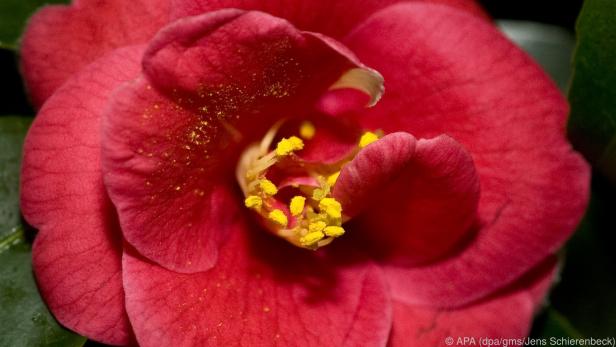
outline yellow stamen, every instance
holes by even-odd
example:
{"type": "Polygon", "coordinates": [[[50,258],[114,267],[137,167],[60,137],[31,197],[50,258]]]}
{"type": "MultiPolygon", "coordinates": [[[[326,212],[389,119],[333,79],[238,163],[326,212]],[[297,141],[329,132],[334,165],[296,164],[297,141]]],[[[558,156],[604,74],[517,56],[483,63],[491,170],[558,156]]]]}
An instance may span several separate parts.
{"type": "Polygon", "coordinates": [[[372,132],[365,132],[361,137],[359,143],[359,148],[363,148],[376,141],[379,139],[378,135],[372,132]]]}
{"type": "Polygon", "coordinates": [[[325,234],[326,235],[332,237],[338,237],[344,234],[346,232],[345,231],[342,227],[338,226],[326,226],[323,231],[325,234]]]}
{"type": "Polygon", "coordinates": [[[311,122],[308,121],[304,121],[300,126],[300,136],[304,139],[309,140],[313,138],[315,134],[316,130],[314,126],[311,122]]]}
{"type": "Polygon", "coordinates": [[[272,211],[268,214],[269,221],[270,220],[283,227],[287,227],[288,221],[287,217],[282,210],[278,209],[276,209],[272,211]]]}
{"type": "Polygon", "coordinates": [[[291,136],[289,139],[293,145],[296,150],[300,150],[303,149],[304,144],[302,140],[299,138],[295,136],[291,136]]]}
{"type": "Polygon", "coordinates": [[[285,156],[290,154],[295,151],[303,149],[304,145],[303,141],[299,138],[295,136],[291,136],[290,138],[284,138],[278,142],[276,149],[276,154],[279,156],[285,156]]]}
{"type": "Polygon", "coordinates": [[[272,196],[276,194],[277,194],[278,190],[277,188],[270,180],[266,179],[261,179],[259,182],[259,186],[263,192],[267,195],[272,196]]]}
{"type": "Polygon", "coordinates": [[[334,219],[340,219],[341,217],[342,208],[341,205],[336,199],[332,198],[322,198],[324,199],[320,200],[319,205],[320,210],[325,212],[328,216],[334,219]]]}
{"type": "Polygon", "coordinates": [[[332,174],[327,177],[326,181],[329,186],[334,186],[340,174],[340,171],[339,171],[332,174]]]}
{"type": "Polygon", "coordinates": [[[318,201],[324,198],[329,194],[329,190],[321,189],[322,188],[317,188],[313,190],[312,199],[318,201]]]}
{"type": "Polygon", "coordinates": [[[291,199],[289,206],[290,211],[293,216],[297,216],[301,214],[303,211],[305,206],[305,202],[306,198],[302,196],[296,196],[291,199]]]}
{"type": "Polygon", "coordinates": [[[315,232],[309,233],[304,236],[300,239],[300,243],[304,246],[310,246],[323,239],[324,235],[323,233],[319,231],[320,232],[315,232]]]}
{"type": "Polygon", "coordinates": [[[260,209],[262,205],[262,200],[259,196],[251,195],[247,197],[244,202],[247,208],[260,209]]]}
{"type": "MultiPolygon", "coordinates": [[[[294,245],[308,249],[315,250],[328,244],[345,233],[343,228],[342,207],[339,201],[332,197],[332,189],[339,177],[341,168],[351,157],[337,163],[320,167],[314,167],[306,164],[293,153],[304,148],[304,141],[300,138],[309,139],[315,136],[315,126],[307,120],[300,125],[299,135],[282,138],[272,150],[272,142],[280,125],[279,122],[268,132],[260,144],[254,144],[245,150],[236,169],[236,176],[245,195],[244,205],[253,210],[266,221],[266,228],[274,234],[285,239],[294,245]],[[275,206],[282,201],[276,199],[279,189],[268,177],[269,169],[277,166],[281,169],[281,173],[295,175],[303,172],[316,180],[316,184],[306,183],[298,183],[292,186],[299,190],[298,195],[292,195],[287,207],[275,206]]],[[[362,146],[379,138],[376,133],[365,133],[360,142],[362,146]]],[[[357,149],[352,155],[357,154],[357,149]]]]}
{"type": "Polygon", "coordinates": [[[308,229],[309,233],[311,233],[320,232],[324,230],[327,225],[325,222],[321,221],[315,221],[317,222],[310,223],[308,229]]]}

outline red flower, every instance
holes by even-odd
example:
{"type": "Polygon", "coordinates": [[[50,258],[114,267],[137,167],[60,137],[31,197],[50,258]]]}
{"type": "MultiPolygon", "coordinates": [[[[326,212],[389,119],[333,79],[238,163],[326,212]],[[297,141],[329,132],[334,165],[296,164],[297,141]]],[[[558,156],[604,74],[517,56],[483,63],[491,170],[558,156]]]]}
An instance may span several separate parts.
{"type": "Polygon", "coordinates": [[[43,105],[27,137],[22,177],[22,209],[27,220],[40,230],[34,245],[34,267],[42,295],[61,324],[95,340],[124,346],[135,340],[142,346],[261,345],[413,345],[430,346],[443,344],[446,336],[523,337],[554,276],[554,254],[577,225],[587,202],[589,169],[564,139],[567,105],[552,83],[529,58],[500,35],[473,1],[461,0],[392,3],[397,1],[293,1],[286,4],[261,0],[235,1],[107,1],[81,0],[70,6],[48,6],[33,17],[22,42],[23,70],[35,104],[43,105]],[[375,107],[365,109],[381,97],[383,78],[386,92],[375,107]]]}

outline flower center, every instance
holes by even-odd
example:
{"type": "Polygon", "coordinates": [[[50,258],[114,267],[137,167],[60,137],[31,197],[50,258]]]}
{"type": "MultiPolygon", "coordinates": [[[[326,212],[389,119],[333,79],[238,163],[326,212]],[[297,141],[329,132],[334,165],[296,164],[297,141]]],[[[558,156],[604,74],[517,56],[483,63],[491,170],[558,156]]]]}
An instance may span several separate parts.
{"type": "Polygon", "coordinates": [[[335,163],[315,163],[304,160],[300,155],[305,145],[304,141],[311,141],[318,130],[311,122],[305,121],[299,126],[298,135],[281,138],[273,148],[272,144],[283,122],[279,121],[267,132],[261,141],[248,147],[242,154],[236,170],[236,177],[245,197],[244,205],[258,214],[260,220],[266,229],[296,246],[314,250],[327,245],[346,232],[342,225],[346,220],[341,204],[331,195],[342,167],[356,156],[359,150],[378,139],[378,135],[370,132],[364,133],[358,141],[358,146],[342,159],[335,163]]]}

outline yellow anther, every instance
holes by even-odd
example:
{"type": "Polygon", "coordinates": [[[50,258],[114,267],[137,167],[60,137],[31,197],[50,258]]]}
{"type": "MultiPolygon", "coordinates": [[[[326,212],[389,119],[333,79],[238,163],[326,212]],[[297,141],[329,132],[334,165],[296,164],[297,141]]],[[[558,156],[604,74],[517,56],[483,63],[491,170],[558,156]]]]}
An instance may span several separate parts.
{"type": "Polygon", "coordinates": [[[295,150],[299,150],[303,149],[304,144],[302,140],[299,138],[295,136],[291,136],[289,139],[289,140],[293,145],[295,150]]]}
{"type": "Polygon", "coordinates": [[[283,227],[287,227],[288,221],[287,217],[282,210],[279,209],[275,209],[268,214],[268,218],[272,221],[279,225],[283,227]]]}
{"type": "Polygon", "coordinates": [[[263,203],[261,198],[259,196],[251,195],[247,197],[244,202],[246,207],[249,208],[257,209],[261,208],[262,204],[263,203]]]}
{"type": "Polygon", "coordinates": [[[267,195],[272,196],[276,194],[277,194],[278,190],[277,188],[270,180],[266,179],[261,179],[259,182],[259,186],[262,191],[267,195]]]}
{"type": "Polygon", "coordinates": [[[317,188],[313,190],[312,199],[318,201],[326,197],[329,192],[329,190],[325,190],[320,188],[317,188]]]}
{"type": "Polygon", "coordinates": [[[314,126],[311,122],[308,121],[304,121],[300,126],[300,132],[299,130],[300,136],[304,139],[309,140],[313,138],[315,134],[316,130],[314,126]]]}
{"type": "Polygon", "coordinates": [[[317,222],[310,223],[308,229],[309,233],[322,232],[325,228],[327,225],[325,222],[321,221],[315,221],[317,222]]]}
{"type": "Polygon", "coordinates": [[[290,211],[293,216],[297,216],[299,215],[303,212],[306,198],[302,196],[294,196],[291,200],[289,206],[290,211]]]}
{"type": "Polygon", "coordinates": [[[359,143],[359,148],[363,148],[376,141],[379,139],[378,135],[372,132],[365,132],[361,137],[359,143]]]}
{"type": "Polygon", "coordinates": [[[306,235],[301,238],[300,239],[300,243],[304,246],[310,246],[314,244],[324,238],[324,236],[323,232],[317,231],[319,232],[314,232],[306,234],[306,235]]]}
{"type": "Polygon", "coordinates": [[[338,219],[341,218],[342,207],[341,205],[336,199],[332,198],[323,198],[319,203],[319,208],[320,210],[325,212],[328,216],[334,219],[338,219]]]}
{"type": "Polygon", "coordinates": [[[336,182],[340,174],[340,171],[338,171],[328,176],[326,180],[327,183],[330,187],[335,185],[336,182]]]}
{"type": "Polygon", "coordinates": [[[303,149],[304,145],[303,141],[299,138],[295,136],[291,136],[290,138],[284,138],[278,142],[276,149],[276,154],[279,156],[285,156],[290,154],[295,151],[303,149]]]}
{"type": "Polygon", "coordinates": [[[325,234],[326,235],[332,237],[337,237],[342,236],[345,232],[345,231],[342,227],[338,226],[326,226],[323,231],[325,234]]]}

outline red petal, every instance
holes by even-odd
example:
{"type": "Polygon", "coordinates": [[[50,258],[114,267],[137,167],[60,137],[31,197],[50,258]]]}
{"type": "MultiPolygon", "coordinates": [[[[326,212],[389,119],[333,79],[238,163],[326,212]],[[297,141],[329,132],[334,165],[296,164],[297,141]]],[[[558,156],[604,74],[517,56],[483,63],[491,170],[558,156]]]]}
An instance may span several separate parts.
{"type": "Polygon", "coordinates": [[[113,90],[121,83],[137,75],[142,48],[130,48],[113,52],[84,69],[61,88],[39,112],[26,139],[21,181],[21,206],[26,220],[40,230],[34,243],[33,256],[34,269],[41,292],[54,315],[63,325],[90,338],[110,344],[128,344],[131,331],[124,307],[124,296],[121,280],[121,235],[114,209],[105,192],[100,165],[100,116],[113,90]]]}
{"type": "MultiPolygon", "coordinates": [[[[329,116],[317,115],[309,118],[309,122],[314,126],[315,130],[314,136],[309,139],[304,139],[304,148],[294,154],[307,163],[320,165],[325,164],[334,164],[348,157],[356,150],[359,139],[362,133],[362,129],[356,123],[343,118],[335,118],[329,116]]],[[[280,138],[294,136],[299,136],[302,119],[288,121],[282,126],[274,143],[280,138]]],[[[365,96],[366,94],[356,91],[365,96]]],[[[365,104],[360,107],[363,108],[365,104]]]]}
{"type": "MultiPolygon", "coordinates": [[[[335,1],[313,0],[274,1],[262,0],[228,0],[220,1],[198,0],[173,0],[172,15],[175,19],[227,8],[237,8],[247,10],[256,10],[266,12],[278,17],[285,18],[301,29],[323,33],[335,37],[341,37],[371,14],[390,5],[401,2],[401,0],[339,0],[335,1]]],[[[415,0],[418,1],[448,5],[486,19],[489,17],[474,0],[415,0]]]]}
{"type": "Polygon", "coordinates": [[[130,1],[116,0],[99,1],[95,0],[75,0],[73,5],[68,6],[62,5],[46,6],[34,15],[30,20],[21,42],[20,55],[22,59],[22,70],[33,101],[38,107],[61,85],[73,74],[107,52],[119,47],[146,42],[168,20],[169,0],[134,0],[130,1]]]}
{"type": "Polygon", "coordinates": [[[293,247],[258,230],[238,226],[229,241],[221,250],[220,260],[214,268],[206,272],[189,274],[175,273],[148,262],[129,250],[124,253],[124,277],[128,312],[140,346],[227,346],[232,345],[255,346],[277,345],[310,346],[382,346],[386,342],[391,324],[390,307],[386,288],[377,268],[370,264],[342,266],[316,253],[293,247]]]}
{"type": "Polygon", "coordinates": [[[219,243],[224,241],[230,223],[238,212],[238,201],[232,192],[233,182],[231,175],[222,175],[220,167],[225,163],[225,158],[216,154],[226,152],[224,140],[214,144],[217,129],[156,93],[145,80],[141,79],[117,92],[103,123],[103,171],[108,192],[117,209],[124,238],[145,256],[174,271],[185,272],[203,271],[213,266],[216,261],[219,243]]]}
{"type": "Polygon", "coordinates": [[[588,198],[589,168],[577,153],[573,152],[564,135],[567,107],[560,93],[535,63],[490,25],[469,15],[440,6],[417,4],[406,4],[389,8],[375,15],[349,36],[348,44],[361,59],[384,74],[387,92],[379,104],[359,117],[367,128],[382,128],[386,132],[407,131],[418,137],[431,137],[444,133],[449,134],[471,152],[481,183],[479,210],[481,229],[478,236],[468,248],[444,261],[419,268],[404,270],[393,289],[410,303],[436,304],[445,306],[460,305],[483,296],[511,282],[561,246],[574,230],[584,211],[588,198]]]}
{"type": "Polygon", "coordinates": [[[318,102],[317,107],[322,113],[335,116],[341,115],[364,108],[370,101],[370,97],[366,94],[359,91],[359,90],[347,88],[348,89],[342,89],[332,90],[325,94],[318,102]]]}
{"type": "MultiPolygon", "coordinates": [[[[473,345],[470,339],[474,338],[474,345],[502,345],[501,340],[480,342],[480,338],[497,339],[524,339],[529,333],[534,314],[540,306],[537,297],[544,297],[554,277],[554,261],[549,261],[538,269],[542,272],[532,274],[515,286],[482,301],[462,308],[450,310],[441,310],[410,305],[402,302],[394,302],[394,321],[389,343],[391,347],[415,345],[421,346],[473,345]],[[454,338],[453,343],[447,343],[447,337],[454,338]],[[464,337],[469,339],[464,343],[464,337]]],[[[523,343],[511,344],[509,345],[523,345],[523,343]]]]}
{"type": "Polygon", "coordinates": [[[356,157],[342,169],[333,191],[333,195],[343,206],[345,215],[352,217],[357,215],[370,204],[374,195],[388,183],[392,181],[404,168],[410,159],[412,159],[415,153],[416,140],[412,135],[405,133],[395,133],[389,135],[360,151],[356,157]]]}
{"type": "Polygon", "coordinates": [[[334,189],[334,196],[342,203],[345,214],[354,215],[363,209],[363,213],[357,217],[357,231],[361,231],[363,237],[368,239],[370,250],[375,251],[382,259],[406,265],[424,263],[448,252],[468,233],[475,219],[479,195],[479,183],[471,157],[463,147],[448,136],[440,136],[433,139],[416,141],[414,137],[406,133],[393,133],[366,147],[342,170],[334,189]]]}
{"type": "MultiPolygon", "coordinates": [[[[248,12],[235,9],[226,9],[176,21],[161,31],[152,42],[144,58],[144,71],[155,86],[170,94],[186,93],[185,97],[209,99],[210,112],[219,111],[229,113],[258,105],[250,96],[259,97],[261,103],[293,96],[314,101],[347,70],[361,65],[347,49],[332,39],[318,35],[299,31],[285,20],[259,12],[248,12]],[[218,106],[226,110],[212,110],[218,106]],[[213,98],[218,98],[216,105],[213,98]]],[[[283,115],[290,118],[294,115],[283,115]]]]}
{"type": "Polygon", "coordinates": [[[299,117],[310,114],[317,99],[345,70],[358,67],[353,61],[313,35],[301,33],[284,21],[262,13],[225,10],[175,22],[162,31],[153,41],[144,58],[146,77],[116,93],[106,120],[103,148],[105,178],[110,196],[117,207],[125,238],[143,255],[169,269],[180,272],[194,272],[208,270],[216,261],[218,244],[224,239],[231,221],[236,213],[241,199],[233,194],[235,169],[240,151],[251,142],[256,141],[281,117],[299,117]]]}

